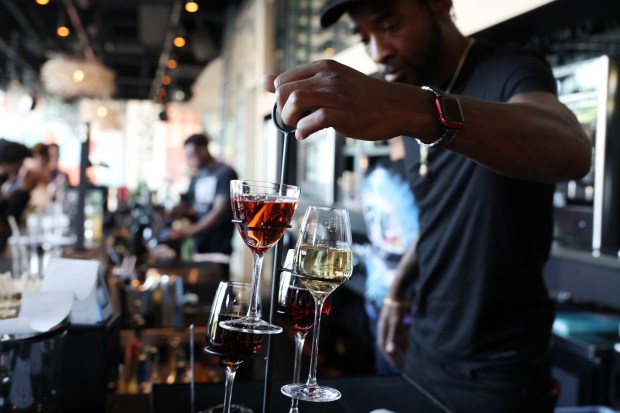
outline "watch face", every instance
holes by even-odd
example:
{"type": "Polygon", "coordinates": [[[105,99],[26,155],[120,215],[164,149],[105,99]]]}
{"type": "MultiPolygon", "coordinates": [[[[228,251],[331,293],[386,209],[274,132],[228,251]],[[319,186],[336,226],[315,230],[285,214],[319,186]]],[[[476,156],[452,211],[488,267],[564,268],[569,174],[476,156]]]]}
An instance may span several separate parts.
{"type": "Polygon", "coordinates": [[[441,122],[445,127],[455,129],[459,129],[463,127],[464,123],[463,115],[461,109],[459,101],[456,97],[445,95],[440,97],[441,107],[442,111],[441,122]]]}

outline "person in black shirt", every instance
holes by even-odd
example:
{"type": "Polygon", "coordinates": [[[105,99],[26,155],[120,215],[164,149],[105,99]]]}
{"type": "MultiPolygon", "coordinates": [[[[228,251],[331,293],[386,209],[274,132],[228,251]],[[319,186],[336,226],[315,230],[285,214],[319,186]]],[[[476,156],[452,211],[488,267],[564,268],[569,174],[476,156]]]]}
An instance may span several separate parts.
{"type": "Polygon", "coordinates": [[[407,173],[419,210],[419,239],[400,262],[395,280],[385,298],[379,321],[379,344],[395,363],[403,342],[401,320],[410,312],[414,322],[409,330],[404,376],[448,412],[552,412],[556,397],[549,359],[553,310],[542,277],[542,268],[549,255],[552,236],[552,183],[584,176],[591,167],[591,145],[574,114],[556,98],[554,77],[546,60],[535,52],[506,45],[483,44],[461,34],[451,18],[452,0],[332,0],[322,9],[321,24],[326,28],[346,13],[371,58],[377,63],[385,81],[365,75],[336,61],[322,60],[276,75],[262,77],[264,89],[276,93],[277,104],[285,124],[296,125],[296,138],[304,139],[322,128],[333,127],[340,135],[363,140],[378,140],[405,135],[407,173]],[[405,294],[412,285],[414,293],[410,301],[405,294]]]}
{"type": "Polygon", "coordinates": [[[208,148],[209,138],[204,134],[194,134],[186,139],[184,147],[189,165],[194,172],[187,192],[183,197],[183,201],[175,208],[174,215],[188,217],[194,222],[189,226],[182,229],[171,230],[168,240],[182,240],[190,237],[194,237],[196,253],[219,253],[227,255],[232,254],[232,239],[234,231],[233,218],[230,203],[230,181],[238,178],[237,174],[232,167],[215,159],[211,154],[208,148]]]}

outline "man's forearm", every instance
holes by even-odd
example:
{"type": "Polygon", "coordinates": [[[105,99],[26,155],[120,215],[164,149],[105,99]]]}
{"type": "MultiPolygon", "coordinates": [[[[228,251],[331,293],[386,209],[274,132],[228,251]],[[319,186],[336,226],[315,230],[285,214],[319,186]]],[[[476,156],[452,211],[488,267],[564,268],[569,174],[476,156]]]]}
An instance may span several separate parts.
{"type": "Polygon", "coordinates": [[[390,300],[398,302],[404,301],[406,298],[405,296],[408,289],[418,275],[419,271],[415,242],[413,242],[401,259],[397,268],[395,278],[392,283],[386,297],[390,300]]]}

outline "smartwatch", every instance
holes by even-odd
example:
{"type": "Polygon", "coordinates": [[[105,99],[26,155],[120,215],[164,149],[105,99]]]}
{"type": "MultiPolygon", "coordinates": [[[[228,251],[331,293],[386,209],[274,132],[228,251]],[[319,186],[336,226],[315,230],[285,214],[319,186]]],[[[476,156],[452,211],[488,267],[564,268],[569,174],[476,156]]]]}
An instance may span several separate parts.
{"type": "Polygon", "coordinates": [[[420,88],[433,94],[435,98],[435,105],[438,115],[438,119],[442,128],[442,133],[438,139],[430,143],[425,143],[416,138],[420,145],[430,148],[441,148],[448,144],[458,133],[464,127],[464,119],[459,100],[456,96],[445,94],[443,91],[426,86],[420,88]]]}

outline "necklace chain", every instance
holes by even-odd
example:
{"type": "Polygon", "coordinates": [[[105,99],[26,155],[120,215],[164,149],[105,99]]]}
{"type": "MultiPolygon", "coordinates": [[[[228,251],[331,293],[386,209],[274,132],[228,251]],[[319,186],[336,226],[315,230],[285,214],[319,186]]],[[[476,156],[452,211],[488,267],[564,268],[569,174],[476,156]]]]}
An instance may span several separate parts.
{"type": "MultiPolygon", "coordinates": [[[[460,75],[462,68],[472,46],[475,42],[475,38],[469,38],[466,46],[462,54],[452,77],[449,83],[444,92],[450,94],[457,80],[460,75]]],[[[428,176],[429,170],[429,162],[428,155],[429,149],[425,146],[419,144],[420,163],[419,172],[422,177],[428,176]]]]}

